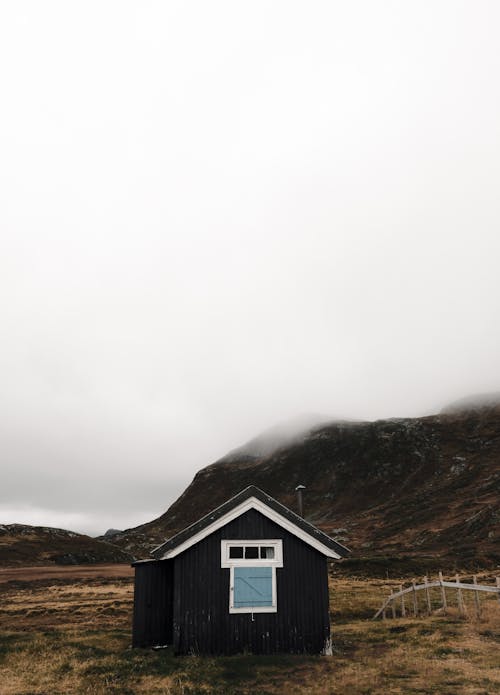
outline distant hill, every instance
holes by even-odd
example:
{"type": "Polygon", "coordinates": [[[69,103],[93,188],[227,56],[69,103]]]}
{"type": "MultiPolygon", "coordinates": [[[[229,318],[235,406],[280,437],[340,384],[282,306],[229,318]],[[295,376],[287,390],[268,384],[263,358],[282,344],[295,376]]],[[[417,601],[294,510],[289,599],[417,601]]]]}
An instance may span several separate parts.
{"type": "Polygon", "coordinates": [[[128,562],[132,559],[129,552],[103,541],[62,529],[15,524],[0,525],[0,566],[103,563],[128,562]]]}
{"type": "Polygon", "coordinates": [[[361,558],[415,558],[461,566],[500,564],[500,404],[459,408],[439,415],[410,419],[399,418],[372,422],[334,422],[313,428],[268,453],[248,445],[199,471],[187,489],[162,516],[146,524],[114,535],[112,541],[137,556],[146,557],[152,548],[250,484],[254,484],[292,508],[296,506],[294,488],[298,483],[305,484],[304,508],[306,518],[353,549],[353,562],[361,558]]]}

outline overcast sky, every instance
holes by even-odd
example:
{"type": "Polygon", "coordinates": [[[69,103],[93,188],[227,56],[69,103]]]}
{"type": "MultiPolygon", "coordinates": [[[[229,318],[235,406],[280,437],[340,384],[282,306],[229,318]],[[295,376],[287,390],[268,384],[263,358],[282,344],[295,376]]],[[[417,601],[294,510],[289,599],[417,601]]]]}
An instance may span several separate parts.
{"type": "Polygon", "coordinates": [[[195,472],[266,428],[303,413],[371,419],[434,413],[450,400],[476,392],[500,390],[500,3],[493,1],[279,1],[39,2],[3,2],[0,9],[0,415],[1,449],[0,521],[60,526],[91,533],[135,525],[162,513],[191,480],[195,472]]]}

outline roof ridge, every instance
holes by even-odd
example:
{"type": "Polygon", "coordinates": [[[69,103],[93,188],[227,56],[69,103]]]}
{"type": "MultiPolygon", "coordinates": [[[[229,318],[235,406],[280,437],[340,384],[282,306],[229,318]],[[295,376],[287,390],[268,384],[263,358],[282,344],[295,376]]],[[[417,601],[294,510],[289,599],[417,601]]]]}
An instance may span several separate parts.
{"type": "MultiPolygon", "coordinates": [[[[275,521],[284,528],[288,525],[297,529],[295,535],[301,536],[304,541],[316,546],[326,554],[334,553],[330,557],[341,557],[347,555],[350,551],[325,533],[274,498],[253,484],[248,486],[232,497],[171,537],[151,551],[151,555],[156,559],[162,559],[165,553],[170,553],[180,546],[187,545],[186,549],[198,541],[194,540],[189,544],[190,539],[196,537],[200,540],[214,532],[216,527],[211,532],[210,528],[218,524],[235,509],[246,501],[252,498],[283,520],[283,524],[279,520],[275,521]]],[[[185,550],[177,550],[177,554],[185,550]]]]}

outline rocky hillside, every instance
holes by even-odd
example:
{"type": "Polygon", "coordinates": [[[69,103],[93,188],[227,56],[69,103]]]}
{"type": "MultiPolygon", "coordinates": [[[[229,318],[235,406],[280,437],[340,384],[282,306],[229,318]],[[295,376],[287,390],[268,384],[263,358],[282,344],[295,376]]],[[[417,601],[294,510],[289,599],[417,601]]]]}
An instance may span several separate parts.
{"type": "Polygon", "coordinates": [[[353,563],[362,558],[380,559],[389,558],[424,559],[463,566],[500,564],[500,405],[493,403],[483,407],[463,410],[455,408],[435,416],[412,419],[394,419],[372,422],[338,422],[322,425],[289,444],[267,455],[240,450],[199,471],[185,492],[162,516],[149,523],[113,536],[113,542],[137,556],[146,557],[150,549],[248,485],[255,484],[291,508],[295,508],[294,487],[300,483],[305,485],[304,511],[306,518],[353,549],[353,563]]]}
{"type": "Polygon", "coordinates": [[[131,561],[131,556],[127,551],[102,541],[91,538],[87,536],[60,529],[45,527],[39,527],[17,524],[0,525],[0,566],[101,563],[126,562],[131,561]]]}

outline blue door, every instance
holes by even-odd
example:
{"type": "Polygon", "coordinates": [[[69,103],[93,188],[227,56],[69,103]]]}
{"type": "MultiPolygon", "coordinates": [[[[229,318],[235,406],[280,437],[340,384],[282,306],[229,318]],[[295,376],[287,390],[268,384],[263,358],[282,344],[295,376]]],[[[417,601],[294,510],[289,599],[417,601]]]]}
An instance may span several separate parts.
{"type": "Polygon", "coordinates": [[[272,567],[234,567],[234,608],[253,607],[272,607],[272,567]]]}

